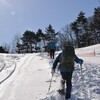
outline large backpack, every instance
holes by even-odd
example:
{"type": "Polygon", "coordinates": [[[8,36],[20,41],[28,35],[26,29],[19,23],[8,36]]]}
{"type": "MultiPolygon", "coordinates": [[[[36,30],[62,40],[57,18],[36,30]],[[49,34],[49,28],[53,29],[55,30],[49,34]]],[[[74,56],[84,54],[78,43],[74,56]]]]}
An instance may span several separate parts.
{"type": "Polygon", "coordinates": [[[60,67],[63,67],[69,70],[73,70],[74,68],[74,64],[75,56],[75,52],[74,47],[70,46],[66,46],[63,50],[61,55],[60,62],[60,67]]]}

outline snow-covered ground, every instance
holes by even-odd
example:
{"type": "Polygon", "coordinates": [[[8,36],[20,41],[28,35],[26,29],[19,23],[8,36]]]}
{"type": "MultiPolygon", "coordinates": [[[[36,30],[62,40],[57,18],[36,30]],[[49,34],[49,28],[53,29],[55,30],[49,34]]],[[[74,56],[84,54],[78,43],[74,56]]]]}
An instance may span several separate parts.
{"type": "MultiPolygon", "coordinates": [[[[53,61],[49,57],[46,53],[35,53],[31,54],[0,54],[0,100],[64,100],[64,97],[59,95],[56,91],[60,88],[60,75],[58,70],[56,70],[56,72],[52,78],[51,73],[51,69],[53,61]],[[51,86],[50,86],[51,78],[52,80],[52,82],[51,86]],[[50,90],[49,91],[49,86],[50,88],[50,90]]],[[[73,74],[72,84],[73,84],[71,100],[100,100],[100,44],[92,46],[78,49],[76,49],[76,54],[81,58],[84,60],[84,64],[82,66],[82,71],[81,73],[80,66],[81,65],[75,64],[75,70],[73,74]]],[[[56,52],[56,57],[59,53],[60,52],[56,52]]]]}

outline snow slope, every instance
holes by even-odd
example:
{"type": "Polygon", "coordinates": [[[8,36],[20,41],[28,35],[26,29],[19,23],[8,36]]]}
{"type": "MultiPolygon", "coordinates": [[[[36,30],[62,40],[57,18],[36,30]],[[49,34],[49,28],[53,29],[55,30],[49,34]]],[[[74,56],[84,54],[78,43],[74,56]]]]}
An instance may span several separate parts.
{"type": "MultiPolygon", "coordinates": [[[[45,53],[34,53],[32,54],[0,54],[0,100],[64,100],[64,97],[59,95],[56,91],[60,88],[60,75],[58,70],[56,70],[56,72],[54,76],[52,77],[51,74],[51,69],[53,61],[53,60],[49,58],[49,56],[45,53]],[[50,89],[50,91],[48,91],[49,89],[51,79],[51,77],[52,79],[52,83],[50,89]]],[[[73,74],[73,78],[72,83],[73,83],[72,94],[71,100],[100,100],[99,97],[100,99],[100,44],[92,46],[78,49],[76,49],[76,54],[85,61],[82,67],[82,72],[81,74],[80,66],[81,65],[75,64],[75,70],[73,74]],[[94,53],[95,50],[95,55],[94,53]]],[[[56,52],[56,57],[59,53],[60,52],[56,52]]]]}

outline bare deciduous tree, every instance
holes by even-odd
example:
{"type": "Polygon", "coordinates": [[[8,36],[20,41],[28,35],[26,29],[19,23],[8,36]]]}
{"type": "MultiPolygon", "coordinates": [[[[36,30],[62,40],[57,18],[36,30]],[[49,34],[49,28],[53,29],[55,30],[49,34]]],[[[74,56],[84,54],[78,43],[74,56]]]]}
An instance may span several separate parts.
{"type": "Polygon", "coordinates": [[[13,39],[12,42],[11,52],[14,53],[16,53],[17,48],[16,45],[21,42],[21,38],[19,34],[16,34],[13,39]]]}

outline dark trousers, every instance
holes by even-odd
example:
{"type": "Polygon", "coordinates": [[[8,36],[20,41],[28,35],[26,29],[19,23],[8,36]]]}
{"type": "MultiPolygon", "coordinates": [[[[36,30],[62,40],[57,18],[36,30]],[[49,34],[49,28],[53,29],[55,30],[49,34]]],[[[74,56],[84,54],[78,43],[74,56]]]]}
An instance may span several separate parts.
{"type": "Polygon", "coordinates": [[[50,49],[50,58],[53,59],[54,59],[55,51],[54,49],[50,49]]]}
{"type": "MultiPolygon", "coordinates": [[[[74,72],[61,72],[62,79],[65,80],[66,86],[66,96],[69,97],[71,96],[72,83],[72,73],[74,72]]],[[[64,82],[61,83],[64,85],[64,82]]]]}

